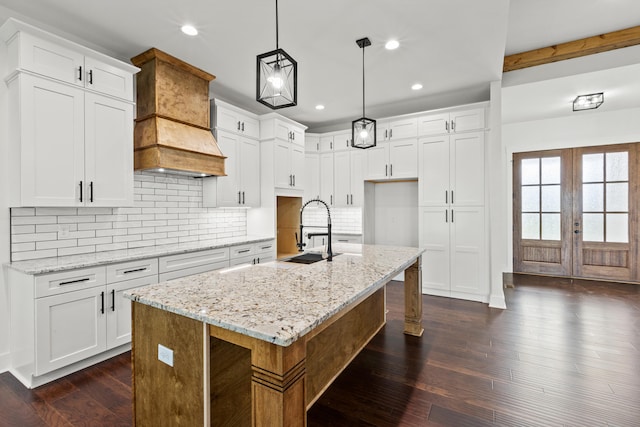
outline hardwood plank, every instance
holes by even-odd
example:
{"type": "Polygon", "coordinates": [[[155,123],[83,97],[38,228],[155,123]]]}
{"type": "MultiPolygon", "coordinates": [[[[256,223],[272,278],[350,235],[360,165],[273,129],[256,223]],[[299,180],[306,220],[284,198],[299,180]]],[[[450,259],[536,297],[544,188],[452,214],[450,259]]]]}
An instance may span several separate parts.
{"type": "Polygon", "coordinates": [[[559,61],[599,53],[640,44],[640,26],[629,28],[559,44],[520,53],[509,55],[504,58],[503,72],[507,72],[525,68],[559,61]]]}

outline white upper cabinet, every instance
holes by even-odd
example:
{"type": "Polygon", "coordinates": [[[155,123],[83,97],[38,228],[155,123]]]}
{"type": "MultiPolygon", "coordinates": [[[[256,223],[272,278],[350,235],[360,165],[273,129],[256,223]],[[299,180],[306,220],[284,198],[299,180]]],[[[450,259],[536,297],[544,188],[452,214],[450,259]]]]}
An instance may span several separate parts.
{"type": "Polygon", "coordinates": [[[320,151],[320,147],[319,143],[320,139],[320,136],[315,134],[307,134],[309,133],[305,134],[305,152],[308,153],[317,153],[320,151]]]}
{"type": "Polygon", "coordinates": [[[445,205],[470,206],[484,206],[484,132],[470,132],[470,133],[421,138],[419,144],[420,173],[419,178],[419,205],[424,206],[441,206],[445,205]]]}
{"type": "Polygon", "coordinates": [[[417,118],[398,118],[396,119],[386,120],[377,122],[376,127],[376,138],[378,142],[404,139],[407,138],[415,138],[417,135],[417,118]]]}
{"type": "Polygon", "coordinates": [[[378,144],[376,147],[365,150],[367,156],[365,180],[412,179],[417,178],[418,174],[417,147],[417,138],[409,138],[396,141],[392,141],[378,144]]]}
{"type": "Polygon", "coordinates": [[[320,199],[330,205],[334,205],[334,190],[333,186],[334,182],[334,153],[322,153],[319,157],[319,163],[320,175],[319,179],[320,191],[320,199]]]}
{"type": "Polygon", "coordinates": [[[320,174],[319,153],[307,152],[305,155],[305,168],[304,172],[305,178],[305,182],[303,202],[318,198],[320,197],[320,174]]]}
{"type": "MultiPolygon", "coordinates": [[[[273,175],[273,187],[291,190],[303,190],[305,177],[304,165],[305,159],[305,127],[275,113],[270,113],[260,118],[260,132],[262,148],[262,167],[271,172],[268,173],[273,175]]],[[[265,177],[270,181],[270,177],[265,177]]]]}
{"type": "Polygon", "coordinates": [[[259,121],[256,116],[229,104],[216,100],[215,105],[216,122],[215,124],[216,128],[239,134],[249,138],[259,139],[260,133],[259,121]]]}
{"type": "Polygon", "coordinates": [[[203,183],[203,207],[260,207],[260,148],[259,141],[219,129],[217,141],[221,150],[227,157],[225,161],[226,176],[206,178],[203,183]]]}
{"type": "Polygon", "coordinates": [[[364,150],[349,150],[351,151],[336,152],[334,155],[334,185],[335,195],[334,206],[339,207],[348,207],[363,206],[364,200],[364,171],[366,160],[366,156],[364,150]]]}
{"type": "Polygon", "coordinates": [[[0,29],[0,35],[8,45],[8,75],[6,79],[9,91],[9,149],[11,176],[15,177],[15,185],[11,186],[10,201],[12,206],[126,206],[133,204],[133,74],[139,69],[10,18],[0,29]]]}
{"type": "Polygon", "coordinates": [[[347,131],[343,131],[333,134],[333,151],[342,151],[351,149],[351,142],[352,138],[351,130],[347,131]]]}
{"type": "Polygon", "coordinates": [[[418,118],[418,135],[423,136],[445,134],[484,129],[485,125],[485,108],[476,108],[474,109],[463,110],[443,113],[427,114],[418,118]]]}

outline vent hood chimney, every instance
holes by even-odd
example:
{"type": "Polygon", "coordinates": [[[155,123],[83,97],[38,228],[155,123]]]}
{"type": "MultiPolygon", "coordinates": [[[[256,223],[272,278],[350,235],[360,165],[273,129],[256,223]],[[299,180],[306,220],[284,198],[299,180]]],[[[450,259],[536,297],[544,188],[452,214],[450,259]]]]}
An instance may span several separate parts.
{"type": "Polygon", "coordinates": [[[142,69],[137,75],[137,115],[134,132],[134,170],[154,170],[163,169],[168,172],[176,172],[195,176],[218,175],[225,175],[224,158],[210,128],[209,82],[213,80],[214,76],[157,49],[152,48],[131,59],[132,63],[142,69]]]}

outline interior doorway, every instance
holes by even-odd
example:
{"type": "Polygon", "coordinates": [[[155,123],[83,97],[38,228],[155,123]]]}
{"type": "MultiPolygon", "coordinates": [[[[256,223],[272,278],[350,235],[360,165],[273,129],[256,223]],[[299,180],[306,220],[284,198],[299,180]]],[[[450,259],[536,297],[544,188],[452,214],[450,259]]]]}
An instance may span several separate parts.
{"type": "Polygon", "coordinates": [[[520,153],[513,154],[514,272],[532,273],[635,282],[640,281],[638,269],[638,192],[639,188],[638,151],[639,143],[520,153]]]}

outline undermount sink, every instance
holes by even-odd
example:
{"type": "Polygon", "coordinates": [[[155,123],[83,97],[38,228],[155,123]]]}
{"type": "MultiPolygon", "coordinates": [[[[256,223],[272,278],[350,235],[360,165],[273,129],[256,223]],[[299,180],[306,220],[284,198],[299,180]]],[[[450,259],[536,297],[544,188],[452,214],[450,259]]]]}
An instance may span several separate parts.
{"type": "MultiPolygon", "coordinates": [[[[288,262],[306,264],[311,264],[316,262],[325,260],[322,253],[312,252],[303,253],[295,256],[288,259],[283,260],[284,262],[288,262]]],[[[340,254],[333,254],[334,257],[340,254]]]]}

